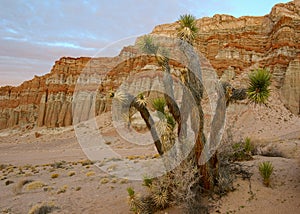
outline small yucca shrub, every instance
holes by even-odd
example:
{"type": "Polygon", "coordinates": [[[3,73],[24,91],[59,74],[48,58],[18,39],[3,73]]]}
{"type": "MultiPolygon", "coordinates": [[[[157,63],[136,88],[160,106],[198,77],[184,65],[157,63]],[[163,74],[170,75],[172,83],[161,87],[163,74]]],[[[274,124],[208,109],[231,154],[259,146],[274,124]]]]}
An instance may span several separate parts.
{"type": "Polygon", "coordinates": [[[161,186],[153,186],[151,190],[151,196],[154,203],[157,208],[161,208],[163,209],[169,206],[169,198],[167,189],[161,186]]]}
{"type": "Polygon", "coordinates": [[[196,17],[190,14],[184,14],[186,15],[181,15],[178,21],[180,26],[179,26],[177,35],[180,39],[192,44],[196,37],[198,32],[198,29],[196,25],[196,17]]]}
{"type": "Polygon", "coordinates": [[[270,97],[270,91],[269,87],[271,84],[271,76],[270,72],[264,69],[258,69],[250,74],[249,77],[249,85],[247,90],[247,94],[250,101],[256,104],[266,104],[266,100],[267,102],[269,95],[270,97]]]}
{"type": "Polygon", "coordinates": [[[152,36],[150,35],[146,35],[142,37],[142,40],[138,43],[139,47],[141,50],[143,52],[147,54],[156,54],[158,51],[158,46],[154,44],[154,41],[152,36]]]}
{"type": "Polygon", "coordinates": [[[164,98],[157,98],[153,100],[152,103],[153,108],[157,111],[162,112],[160,113],[165,114],[165,110],[166,102],[164,98]]]}
{"type": "Polygon", "coordinates": [[[248,137],[246,137],[244,145],[244,149],[246,153],[251,155],[254,148],[253,144],[251,143],[251,139],[248,137]]]}
{"type": "Polygon", "coordinates": [[[141,93],[137,95],[136,99],[136,103],[140,105],[141,106],[147,106],[148,102],[148,101],[144,94],[142,93],[141,93]]]}
{"type": "Polygon", "coordinates": [[[151,180],[153,179],[146,176],[144,176],[143,181],[143,185],[149,188],[151,187],[152,183],[153,180],[151,180]]]}
{"type": "Polygon", "coordinates": [[[129,196],[128,197],[128,203],[130,208],[130,212],[131,211],[135,213],[141,213],[141,211],[145,209],[144,206],[143,202],[141,200],[135,193],[134,189],[132,187],[128,187],[127,190],[129,196]]]}
{"type": "Polygon", "coordinates": [[[273,166],[271,162],[263,162],[259,164],[259,171],[263,179],[263,183],[268,187],[270,184],[270,177],[273,172],[273,166]]]}

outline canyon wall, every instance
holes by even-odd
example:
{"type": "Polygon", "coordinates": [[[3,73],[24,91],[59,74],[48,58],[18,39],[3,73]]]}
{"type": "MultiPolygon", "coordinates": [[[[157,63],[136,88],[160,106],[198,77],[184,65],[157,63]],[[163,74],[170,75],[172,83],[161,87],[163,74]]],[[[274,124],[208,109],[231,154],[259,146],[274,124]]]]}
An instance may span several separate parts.
{"type": "MultiPolygon", "coordinates": [[[[66,126],[88,119],[91,115],[100,114],[110,108],[110,102],[107,98],[108,91],[120,85],[130,74],[145,71],[150,68],[158,69],[155,58],[149,57],[135,56],[137,50],[133,47],[125,47],[118,56],[111,58],[95,58],[83,57],[77,58],[63,57],[56,62],[49,73],[40,77],[36,76],[31,80],[25,82],[17,87],[0,87],[0,129],[31,124],[39,126],[55,127],[66,126]],[[102,82],[94,96],[90,95],[83,90],[79,90],[74,94],[76,83],[87,83],[91,85],[98,83],[97,79],[102,82]],[[72,108],[80,113],[73,119],[72,108]],[[76,99],[76,104],[72,106],[72,99],[76,99]],[[80,75],[83,70],[87,75],[80,75]]],[[[199,31],[195,44],[196,49],[207,58],[220,77],[230,79],[246,73],[258,67],[264,67],[269,69],[273,75],[273,86],[281,93],[281,98],[286,107],[294,114],[300,114],[300,8],[292,2],[284,4],[278,4],[273,7],[270,14],[260,17],[252,17],[246,16],[238,18],[227,15],[216,15],[210,18],[205,17],[196,21],[199,31]]],[[[157,35],[176,36],[177,22],[156,26],[151,34],[157,35]]],[[[147,75],[142,77],[140,83],[133,86],[138,90],[150,90],[155,88],[154,79],[147,75]]],[[[175,73],[181,66],[172,61],[171,66],[175,73]]]]}

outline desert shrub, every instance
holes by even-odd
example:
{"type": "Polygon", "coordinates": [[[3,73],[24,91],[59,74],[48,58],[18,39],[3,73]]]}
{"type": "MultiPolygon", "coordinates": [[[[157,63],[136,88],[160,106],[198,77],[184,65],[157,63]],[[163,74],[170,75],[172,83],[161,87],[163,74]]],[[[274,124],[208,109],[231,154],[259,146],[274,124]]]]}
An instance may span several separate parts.
{"type": "Polygon", "coordinates": [[[163,209],[169,206],[170,205],[169,201],[170,203],[169,193],[167,188],[161,185],[154,185],[151,189],[151,197],[155,205],[158,209],[163,209]]]}
{"type": "Polygon", "coordinates": [[[86,159],[86,160],[79,161],[83,167],[84,166],[92,165],[94,162],[90,160],[86,159]]]}
{"type": "Polygon", "coordinates": [[[68,186],[66,185],[62,186],[59,190],[58,188],[57,194],[65,193],[67,190],[68,186]]]}
{"type": "Polygon", "coordinates": [[[6,164],[0,164],[0,169],[1,171],[7,168],[9,166],[6,164]]]}
{"type": "Polygon", "coordinates": [[[55,162],[52,164],[50,165],[54,168],[57,169],[61,168],[61,169],[65,168],[66,162],[67,161],[58,161],[60,162],[55,162]]]}
{"type": "Polygon", "coordinates": [[[218,173],[218,175],[216,179],[217,183],[216,187],[215,192],[221,196],[225,195],[229,192],[233,190],[234,190],[233,184],[234,176],[232,175],[232,171],[230,167],[230,165],[227,165],[223,163],[220,164],[224,166],[220,166],[218,173]]]}
{"type": "Polygon", "coordinates": [[[54,210],[57,209],[57,208],[53,202],[49,203],[43,202],[44,203],[37,204],[32,207],[29,211],[28,214],[45,214],[50,213],[54,210]]]}
{"type": "Polygon", "coordinates": [[[152,184],[152,179],[146,176],[144,176],[143,181],[143,185],[150,188],[152,184]]]}
{"type": "Polygon", "coordinates": [[[49,192],[53,190],[54,188],[50,186],[47,186],[43,188],[44,192],[49,192]]]}
{"type": "Polygon", "coordinates": [[[77,173],[74,171],[70,171],[69,173],[68,171],[68,176],[70,176],[70,177],[75,175],[77,173]]]}
{"type": "Polygon", "coordinates": [[[270,176],[272,175],[273,171],[273,166],[271,162],[263,162],[259,164],[259,171],[263,179],[263,183],[268,187],[270,184],[270,176]]]}
{"type": "Polygon", "coordinates": [[[100,184],[107,184],[110,180],[107,178],[103,178],[100,180],[100,184]]]}
{"type": "Polygon", "coordinates": [[[59,177],[59,174],[55,173],[51,175],[51,178],[54,179],[59,177]]]}
{"type": "Polygon", "coordinates": [[[41,181],[35,181],[33,182],[32,182],[27,185],[26,184],[26,188],[29,192],[29,190],[34,190],[39,189],[45,186],[47,184],[45,184],[41,181]]]}
{"type": "Polygon", "coordinates": [[[141,200],[139,196],[137,195],[136,194],[133,188],[132,187],[128,187],[127,189],[128,195],[128,202],[130,210],[131,211],[135,213],[142,213],[142,210],[144,210],[144,204],[141,200]]]}
{"type": "Polygon", "coordinates": [[[6,187],[7,186],[11,184],[15,182],[11,180],[6,180],[5,183],[6,187]]]}
{"type": "Polygon", "coordinates": [[[0,180],[6,180],[7,179],[6,175],[4,175],[0,177],[0,180]]]}
{"type": "Polygon", "coordinates": [[[124,178],[120,179],[119,183],[122,184],[124,184],[128,183],[128,179],[127,178],[124,178]]]}
{"type": "Polygon", "coordinates": [[[247,136],[244,142],[244,148],[245,152],[251,155],[254,149],[254,147],[252,143],[250,138],[248,137],[247,136]]]}
{"type": "Polygon", "coordinates": [[[95,174],[95,172],[94,171],[90,171],[86,173],[87,178],[88,177],[96,175],[95,174]]]}
{"type": "Polygon", "coordinates": [[[252,143],[251,142],[250,138],[246,138],[245,141],[236,143],[235,142],[232,146],[232,151],[230,155],[230,160],[233,161],[243,161],[252,160],[252,153],[254,149],[254,147],[252,143]]]}
{"type": "Polygon", "coordinates": [[[111,183],[118,183],[118,179],[116,178],[112,178],[111,181],[111,183]]]}
{"type": "Polygon", "coordinates": [[[20,194],[22,192],[23,186],[32,182],[33,182],[33,180],[25,179],[27,180],[22,180],[17,183],[13,188],[13,192],[16,194],[20,194]]]}
{"type": "Polygon", "coordinates": [[[207,208],[203,204],[201,199],[202,195],[201,182],[201,177],[198,173],[198,170],[190,159],[190,161],[185,160],[177,167],[173,170],[160,177],[151,179],[144,176],[143,185],[149,188],[148,194],[146,196],[138,197],[133,191],[132,193],[132,188],[128,190],[129,197],[134,195],[135,196],[130,198],[139,205],[135,207],[137,209],[130,209],[135,212],[146,213],[152,213],[166,208],[173,205],[181,207],[188,213],[202,213],[198,210],[204,211],[206,214],[207,208]]]}

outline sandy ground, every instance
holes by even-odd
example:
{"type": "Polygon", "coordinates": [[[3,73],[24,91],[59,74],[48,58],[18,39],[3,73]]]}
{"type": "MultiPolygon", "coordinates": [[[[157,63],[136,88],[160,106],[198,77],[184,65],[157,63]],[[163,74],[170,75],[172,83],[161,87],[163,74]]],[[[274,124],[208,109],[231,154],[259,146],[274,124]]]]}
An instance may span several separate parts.
{"type": "MultiPolygon", "coordinates": [[[[140,182],[114,176],[103,171],[94,165],[83,163],[87,158],[78,142],[74,127],[64,128],[35,128],[31,130],[26,130],[18,128],[0,131],[0,164],[2,168],[0,172],[0,212],[5,213],[27,213],[33,205],[45,202],[53,202],[58,208],[52,213],[130,213],[127,203],[127,195],[126,188],[133,186],[138,193],[145,191],[140,182]],[[21,180],[31,180],[43,182],[42,187],[32,188],[28,183],[21,189],[16,187],[21,180]],[[58,174],[58,178],[52,178],[52,174],[58,174]]],[[[248,136],[258,148],[258,153],[253,160],[240,163],[253,174],[250,181],[238,177],[233,184],[236,190],[221,198],[216,196],[210,200],[212,206],[210,213],[298,213],[300,209],[300,118],[291,114],[274,100],[268,108],[256,108],[239,104],[234,104],[229,107],[228,114],[227,128],[232,132],[235,140],[240,140],[248,136]],[[271,178],[271,187],[265,187],[258,171],[258,164],[263,161],[271,161],[275,170],[271,178]],[[275,151],[282,157],[269,157],[263,156],[270,151],[275,151]]],[[[120,138],[110,122],[111,115],[107,113],[97,118],[98,127],[109,146],[124,158],[135,157],[135,163],[154,158],[156,153],[153,145],[145,145],[136,150],[136,146],[120,138]]],[[[184,213],[183,209],[173,208],[159,213],[184,213]]],[[[115,164],[113,158],[111,164],[115,164]]]]}

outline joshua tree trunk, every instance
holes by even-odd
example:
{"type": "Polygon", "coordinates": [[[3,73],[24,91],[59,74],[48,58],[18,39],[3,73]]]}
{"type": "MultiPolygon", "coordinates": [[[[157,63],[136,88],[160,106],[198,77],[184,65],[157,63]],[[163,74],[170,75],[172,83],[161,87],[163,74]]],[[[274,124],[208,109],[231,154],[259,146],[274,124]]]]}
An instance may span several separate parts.
{"type": "Polygon", "coordinates": [[[149,129],[155,145],[157,150],[160,155],[163,155],[163,149],[162,144],[156,130],[154,121],[149,112],[146,106],[139,104],[136,100],[132,95],[127,94],[127,95],[129,98],[129,100],[133,100],[132,101],[130,105],[137,109],[140,112],[141,116],[146,124],[147,128],[149,129]]]}
{"type": "Polygon", "coordinates": [[[165,59],[162,63],[162,67],[164,71],[163,76],[163,82],[164,88],[166,92],[164,95],[165,100],[169,110],[172,115],[177,123],[178,123],[178,135],[180,131],[181,117],[179,108],[175,100],[174,96],[173,85],[173,81],[172,77],[170,73],[170,68],[169,63],[167,58],[165,58],[165,59]]]}
{"type": "MultiPolygon", "coordinates": [[[[197,112],[198,118],[194,115],[191,117],[192,121],[192,128],[194,132],[196,141],[194,151],[194,155],[190,158],[194,158],[197,165],[199,169],[200,174],[202,177],[203,185],[205,189],[212,189],[211,167],[217,167],[217,155],[214,155],[212,159],[208,162],[202,165],[201,166],[199,160],[205,144],[205,137],[203,132],[204,126],[204,116],[201,104],[201,100],[203,95],[203,85],[199,80],[194,74],[194,73],[189,70],[187,72],[187,79],[182,83],[188,88],[191,93],[196,104],[196,109],[193,109],[197,112]]],[[[182,101],[181,110],[179,110],[178,106],[174,99],[173,84],[172,78],[170,73],[169,66],[168,62],[166,61],[163,66],[164,70],[164,76],[163,81],[166,92],[165,97],[167,105],[171,113],[178,124],[178,138],[181,133],[179,140],[182,141],[187,134],[186,132],[187,124],[186,124],[190,109],[189,106],[190,101],[188,97],[188,93],[183,93],[183,97],[182,101]],[[184,132],[180,133],[181,129],[184,132]]]]}

